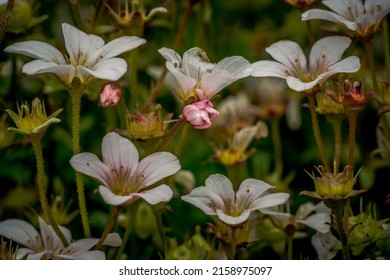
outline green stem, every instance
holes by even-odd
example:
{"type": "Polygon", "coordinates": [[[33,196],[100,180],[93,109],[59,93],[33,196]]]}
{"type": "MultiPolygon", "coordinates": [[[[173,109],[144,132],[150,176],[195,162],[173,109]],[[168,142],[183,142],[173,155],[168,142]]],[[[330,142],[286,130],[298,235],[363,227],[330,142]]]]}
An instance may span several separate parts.
{"type": "Polygon", "coordinates": [[[131,52],[130,59],[131,59],[130,63],[129,76],[130,94],[131,98],[130,99],[130,108],[137,108],[139,105],[140,101],[140,97],[138,87],[137,62],[138,60],[138,51],[139,50],[135,49],[131,52]]]}
{"type": "Polygon", "coordinates": [[[5,9],[4,15],[0,23],[0,47],[2,43],[6,30],[6,28],[9,16],[10,16],[13,8],[14,2],[14,0],[9,0],[7,4],[6,11],[5,9]]]}
{"type": "Polygon", "coordinates": [[[161,151],[166,145],[169,141],[170,139],[177,131],[185,121],[184,118],[180,118],[171,129],[163,138],[158,145],[155,150],[157,151],[161,151]]]}
{"type": "Polygon", "coordinates": [[[385,18],[382,23],[383,41],[384,54],[385,58],[385,62],[387,74],[387,80],[390,80],[390,51],[389,34],[388,23],[386,19],[387,18],[385,18]]]}
{"type": "Polygon", "coordinates": [[[182,130],[179,140],[176,146],[174,151],[174,155],[177,157],[179,157],[183,149],[185,140],[187,136],[190,125],[186,122],[185,121],[183,129],[182,130]]]}
{"type": "Polygon", "coordinates": [[[344,207],[345,202],[340,200],[337,206],[333,208],[334,213],[340,240],[342,244],[342,248],[343,256],[344,260],[350,260],[350,256],[348,243],[348,239],[345,228],[344,223],[344,215],[345,205],[344,207]]]}
{"type": "Polygon", "coordinates": [[[353,113],[355,112],[348,114],[349,128],[349,139],[348,146],[349,144],[348,151],[348,165],[352,166],[353,168],[354,164],[354,152],[355,144],[356,126],[358,113],[353,113]]]}
{"type": "Polygon", "coordinates": [[[84,21],[82,17],[81,9],[80,4],[81,1],[79,0],[69,0],[69,2],[71,5],[72,15],[75,22],[78,27],[82,30],[86,30],[84,21]]]}
{"type": "Polygon", "coordinates": [[[283,168],[282,147],[280,131],[279,125],[280,127],[280,118],[272,118],[271,121],[271,131],[273,144],[274,148],[275,162],[275,171],[278,176],[278,179],[282,177],[283,168]]]}
{"type": "MultiPolygon", "coordinates": [[[[73,155],[80,153],[80,115],[81,99],[85,86],[78,87],[80,88],[70,90],[71,97],[72,103],[72,143],[73,155]]],[[[81,173],[76,172],[76,182],[78,198],[80,213],[85,237],[89,237],[91,236],[89,224],[88,219],[88,214],[87,210],[83,184],[83,178],[81,173]]]]}
{"type": "Polygon", "coordinates": [[[95,250],[100,250],[104,242],[108,235],[111,231],[115,224],[118,216],[122,208],[122,206],[114,206],[113,209],[111,216],[96,246],[95,245],[95,250]]]}
{"type": "Polygon", "coordinates": [[[164,226],[162,216],[163,215],[155,210],[157,209],[154,209],[155,214],[157,222],[157,228],[160,235],[163,246],[163,255],[165,259],[165,255],[167,251],[167,241],[165,235],[164,226]]]}
{"type": "Polygon", "coordinates": [[[332,126],[334,134],[334,170],[332,170],[336,173],[338,173],[339,168],[340,164],[341,153],[342,147],[342,122],[337,120],[332,122],[332,126]]]}
{"type": "MultiPolygon", "coordinates": [[[[188,1],[188,4],[185,15],[181,23],[180,24],[178,32],[176,35],[172,48],[176,51],[182,40],[187,26],[191,17],[193,11],[194,5],[192,1],[188,1]]],[[[148,100],[146,102],[142,108],[141,112],[142,111],[146,110],[155,100],[156,99],[161,86],[163,82],[168,71],[166,67],[164,65],[164,68],[155,87],[153,87],[148,100]]]]}
{"type": "Polygon", "coordinates": [[[287,235],[287,258],[288,260],[292,260],[293,258],[293,239],[291,235],[287,235]]]}
{"type": "Polygon", "coordinates": [[[311,21],[307,20],[306,22],[305,20],[305,24],[307,31],[310,45],[313,46],[315,42],[315,38],[313,34],[312,28],[311,21]]]}
{"type": "Polygon", "coordinates": [[[364,41],[364,44],[366,51],[369,67],[370,69],[372,82],[374,90],[377,93],[379,93],[379,90],[376,75],[376,70],[374,57],[373,48],[373,44],[372,39],[368,39],[364,41]]]}
{"type": "Polygon", "coordinates": [[[313,131],[316,143],[319,150],[321,159],[326,171],[329,172],[330,170],[329,164],[328,162],[326,153],[321,135],[320,129],[318,121],[318,117],[316,112],[315,103],[315,95],[309,95],[308,98],[309,102],[309,106],[311,115],[313,131]]]}
{"type": "Polygon", "coordinates": [[[69,245],[67,240],[62,232],[59,228],[51,212],[47,197],[46,191],[46,187],[44,169],[44,164],[42,148],[41,143],[41,135],[36,137],[31,137],[30,140],[33,146],[36,158],[37,170],[37,177],[39,193],[41,203],[44,215],[48,220],[53,229],[65,247],[69,245]]]}
{"type": "Polygon", "coordinates": [[[127,218],[126,216],[127,225],[124,233],[122,237],[122,243],[116,254],[116,258],[118,261],[121,257],[124,251],[126,245],[128,241],[132,231],[134,227],[134,221],[135,221],[134,217],[138,207],[139,203],[135,203],[135,204],[130,205],[127,210],[127,218]]]}

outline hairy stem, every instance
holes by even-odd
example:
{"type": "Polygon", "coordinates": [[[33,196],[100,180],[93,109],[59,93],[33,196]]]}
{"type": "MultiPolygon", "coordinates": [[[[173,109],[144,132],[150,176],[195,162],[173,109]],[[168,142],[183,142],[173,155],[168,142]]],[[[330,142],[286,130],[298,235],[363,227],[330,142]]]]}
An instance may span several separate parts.
{"type": "Polygon", "coordinates": [[[353,168],[354,164],[354,152],[355,144],[356,126],[358,113],[350,113],[349,115],[348,113],[349,129],[349,141],[348,146],[349,144],[348,151],[348,165],[352,166],[353,168]]]}
{"type": "Polygon", "coordinates": [[[275,164],[275,171],[279,178],[283,177],[282,176],[283,168],[282,147],[280,131],[280,118],[273,118],[271,121],[271,131],[273,144],[274,148],[275,164]]]}
{"type": "Polygon", "coordinates": [[[113,209],[112,213],[101,236],[96,246],[95,247],[96,250],[100,250],[104,242],[108,235],[112,230],[116,222],[118,216],[122,208],[122,206],[114,206],[113,209]]]}

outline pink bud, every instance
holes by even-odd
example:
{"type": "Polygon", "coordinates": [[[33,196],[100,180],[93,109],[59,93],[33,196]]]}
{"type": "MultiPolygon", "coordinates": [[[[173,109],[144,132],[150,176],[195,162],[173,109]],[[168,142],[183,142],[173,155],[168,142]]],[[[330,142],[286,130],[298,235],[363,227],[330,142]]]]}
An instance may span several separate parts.
{"type": "Polygon", "coordinates": [[[104,85],[100,93],[100,103],[99,101],[100,106],[104,107],[108,107],[115,106],[118,104],[121,99],[122,95],[122,89],[119,84],[112,82],[111,82],[104,85]]]}
{"type": "Polygon", "coordinates": [[[213,108],[213,104],[207,99],[200,101],[184,106],[183,113],[185,120],[190,123],[194,128],[199,129],[205,129],[210,127],[214,118],[218,116],[219,112],[213,108]]]}

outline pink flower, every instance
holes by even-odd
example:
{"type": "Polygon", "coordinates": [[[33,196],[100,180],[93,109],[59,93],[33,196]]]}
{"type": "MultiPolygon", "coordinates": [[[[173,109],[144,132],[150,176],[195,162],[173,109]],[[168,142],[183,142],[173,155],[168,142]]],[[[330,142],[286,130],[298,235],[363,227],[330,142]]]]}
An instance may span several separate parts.
{"type": "Polygon", "coordinates": [[[183,110],[183,114],[186,121],[190,123],[194,128],[199,129],[205,129],[210,127],[212,123],[212,120],[218,116],[219,112],[213,108],[212,102],[207,99],[202,100],[185,106],[183,110]]]}
{"type": "Polygon", "coordinates": [[[122,90],[119,84],[112,82],[111,82],[104,85],[100,93],[100,100],[99,104],[103,107],[109,107],[116,106],[119,102],[121,100],[122,94],[122,90]]]}

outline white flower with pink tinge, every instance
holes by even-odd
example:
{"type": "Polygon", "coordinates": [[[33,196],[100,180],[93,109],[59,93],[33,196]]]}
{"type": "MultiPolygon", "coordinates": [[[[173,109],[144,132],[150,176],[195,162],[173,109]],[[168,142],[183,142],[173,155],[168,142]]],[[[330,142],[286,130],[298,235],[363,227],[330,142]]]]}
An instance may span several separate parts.
{"type": "Polygon", "coordinates": [[[231,181],[223,175],[219,174],[215,174],[209,176],[206,180],[205,185],[194,189],[187,195],[181,196],[183,200],[199,208],[206,214],[212,216],[217,216],[219,220],[226,224],[234,226],[244,223],[248,220],[251,213],[257,210],[261,211],[267,208],[283,204],[289,199],[289,193],[281,193],[267,194],[266,192],[274,187],[260,180],[254,179],[246,179],[241,183],[237,192],[235,194],[231,181]]]}
{"type": "Polygon", "coordinates": [[[176,90],[179,97],[186,102],[192,97],[196,100],[211,99],[221,90],[232,83],[242,78],[249,76],[251,72],[251,65],[247,60],[240,56],[227,57],[216,64],[211,63],[203,50],[197,47],[187,50],[183,55],[183,59],[174,49],[162,48],[157,51],[166,59],[166,66],[169,71],[174,77],[178,86],[176,90]]]}
{"type": "Polygon", "coordinates": [[[102,152],[103,162],[94,154],[86,152],[77,154],[71,158],[70,163],[73,168],[77,171],[98,180],[101,185],[99,187],[99,192],[107,204],[114,205],[127,205],[141,198],[153,205],[162,202],[168,202],[172,197],[173,193],[169,186],[164,184],[150,189],[148,187],[162,179],[176,173],[181,167],[178,160],[173,154],[166,152],[158,152],[150,155],[139,161],[139,155],[135,146],[127,139],[114,132],[110,132],[104,136],[102,144],[102,152]]]}
{"type": "Polygon", "coordinates": [[[212,120],[218,116],[219,112],[213,108],[213,104],[207,99],[205,99],[185,106],[183,110],[183,115],[187,122],[191,124],[194,128],[199,129],[204,129],[209,128],[212,124],[212,120]]]}

